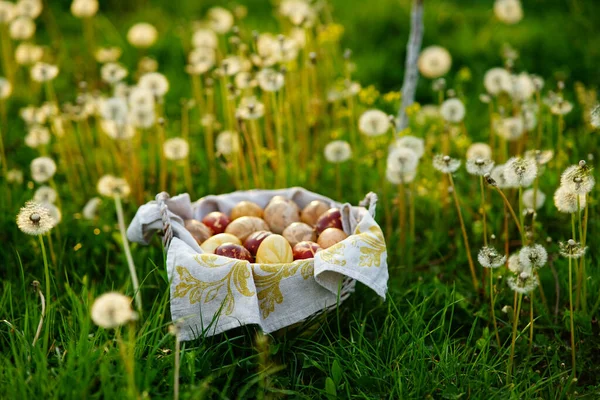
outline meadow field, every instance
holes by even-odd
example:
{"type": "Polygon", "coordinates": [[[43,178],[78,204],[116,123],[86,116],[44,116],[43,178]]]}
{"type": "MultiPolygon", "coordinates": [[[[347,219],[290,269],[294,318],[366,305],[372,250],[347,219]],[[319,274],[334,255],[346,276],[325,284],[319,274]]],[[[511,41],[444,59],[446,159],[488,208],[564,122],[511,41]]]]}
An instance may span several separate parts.
{"type": "Polygon", "coordinates": [[[600,271],[598,267],[598,190],[595,184],[600,128],[600,21],[595,0],[424,0],[424,15],[415,102],[403,108],[406,49],[411,31],[412,0],[242,0],[234,1],[98,0],[1,0],[0,5],[0,273],[0,399],[282,398],[371,399],[600,399],[600,271]],[[180,340],[180,323],[171,319],[171,293],[163,244],[157,235],[145,246],[127,239],[125,232],[139,208],[161,192],[189,194],[192,200],[239,190],[287,188],[297,186],[355,206],[371,191],[378,196],[376,219],[385,238],[389,276],[385,301],[361,283],[344,303],[308,323],[266,334],[253,324],[187,341],[180,340]]]}

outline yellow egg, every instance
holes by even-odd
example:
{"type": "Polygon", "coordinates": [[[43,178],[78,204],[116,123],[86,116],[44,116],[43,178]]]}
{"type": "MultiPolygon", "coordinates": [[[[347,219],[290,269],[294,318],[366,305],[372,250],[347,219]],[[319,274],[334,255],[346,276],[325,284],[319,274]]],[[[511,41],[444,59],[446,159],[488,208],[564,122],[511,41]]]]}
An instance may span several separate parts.
{"type": "Polygon", "coordinates": [[[201,248],[206,253],[214,254],[216,248],[223,244],[227,243],[231,243],[241,245],[241,241],[235,236],[231,234],[227,233],[222,233],[213,236],[208,239],[202,243],[201,248]]]}
{"type": "Polygon", "coordinates": [[[256,254],[256,262],[262,264],[292,263],[293,259],[293,253],[292,248],[288,241],[283,236],[276,234],[272,234],[265,238],[260,245],[256,254]]]}

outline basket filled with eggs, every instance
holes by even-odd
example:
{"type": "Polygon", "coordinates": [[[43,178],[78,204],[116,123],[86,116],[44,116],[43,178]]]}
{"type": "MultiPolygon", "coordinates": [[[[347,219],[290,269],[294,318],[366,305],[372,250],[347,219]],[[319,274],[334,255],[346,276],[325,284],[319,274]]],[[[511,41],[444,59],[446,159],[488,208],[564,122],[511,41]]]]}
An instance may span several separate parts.
{"type": "Polygon", "coordinates": [[[353,293],[357,281],[369,287],[380,297],[385,298],[388,277],[386,245],[382,231],[374,219],[377,196],[370,192],[359,206],[344,204],[301,188],[240,191],[227,194],[206,196],[193,203],[187,193],[172,197],[162,192],[154,200],[140,207],[128,229],[128,240],[142,244],[149,244],[153,233],[162,233],[169,279],[172,318],[180,324],[182,340],[214,335],[243,325],[256,324],[267,333],[306,321],[338,305],[353,293]]]}

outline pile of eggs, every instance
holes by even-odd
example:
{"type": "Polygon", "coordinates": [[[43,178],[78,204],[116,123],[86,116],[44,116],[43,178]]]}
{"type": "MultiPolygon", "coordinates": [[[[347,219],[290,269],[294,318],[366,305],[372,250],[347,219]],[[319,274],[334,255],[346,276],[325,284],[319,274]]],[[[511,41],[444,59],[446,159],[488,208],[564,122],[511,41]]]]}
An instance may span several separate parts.
{"type": "Polygon", "coordinates": [[[296,260],[313,258],[318,251],[330,247],[346,238],[347,234],[343,231],[340,210],[336,208],[330,208],[324,201],[314,200],[301,210],[295,202],[281,196],[274,196],[264,209],[254,202],[248,201],[241,201],[233,207],[229,215],[218,211],[209,213],[200,221],[193,219],[185,220],[185,227],[205,252],[242,260],[264,264],[289,263],[296,260]]]}

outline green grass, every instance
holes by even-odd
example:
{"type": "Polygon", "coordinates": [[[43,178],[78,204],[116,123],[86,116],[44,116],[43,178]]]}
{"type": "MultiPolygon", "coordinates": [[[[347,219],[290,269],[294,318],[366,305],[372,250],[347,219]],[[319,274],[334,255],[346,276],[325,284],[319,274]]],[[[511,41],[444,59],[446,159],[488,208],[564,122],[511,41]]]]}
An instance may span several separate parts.
{"type": "MultiPolygon", "coordinates": [[[[429,154],[420,169],[417,184],[416,239],[407,252],[398,248],[397,205],[390,199],[381,199],[378,217],[388,235],[390,275],[388,298],[383,303],[363,286],[337,310],[321,317],[315,325],[269,335],[267,345],[255,340],[260,333],[250,326],[183,344],[181,358],[181,398],[338,398],[393,399],[424,398],[523,399],[596,398],[600,397],[600,347],[597,303],[600,284],[597,246],[597,189],[593,192],[590,212],[588,269],[589,313],[575,313],[578,342],[578,383],[571,383],[566,261],[557,257],[557,241],[569,239],[569,217],[557,214],[550,198],[558,183],[559,166],[551,163],[540,187],[549,197],[540,213],[539,236],[553,238],[548,246],[552,264],[540,272],[549,307],[547,311],[537,295],[534,345],[529,352],[527,318],[521,317],[517,342],[513,386],[507,387],[506,366],[510,349],[511,319],[499,309],[514,302],[503,276],[496,281],[499,290],[496,311],[503,346],[496,345],[488,302],[472,289],[458,223],[453,209],[440,207],[439,181],[443,178],[432,170],[429,154]],[[385,208],[393,211],[393,225],[388,227],[383,220],[385,208]],[[557,286],[560,290],[558,314],[554,312],[557,286]]],[[[22,186],[0,183],[0,277],[0,398],[15,399],[124,398],[128,380],[114,332],[95,327],[88,314],[94,298],[110,290],[133,294],[111,201],[104,201],[97,221],[89,222],[77,217],[86,199],[94,195],[94,183],[73,194],[59,181],[64,220],[52,233],[51,249],[52,306],[41,338],[49,328],[49,351],[31,345],[40,316],[39,297],[30,285],[33,280],[44,281],[40,243],[20,232],[13,220],[20,206],[32,197],[34,185],[26,180],[22,186]]],[[[557,79],[567,78],[567,98],[574,99],[572,85],[576,80],[595,88],[600,82],[597,70],[600,48],[594,1],[531,1],[525,5],[526,19],[516,27],[505,27],[494,21],[488,2],[459,0],[451,2],[427,1],[425,44],[442,44],[451,51],[455,63],[448,79],[450,87],[458,83],[454,75],[463,67],[469,67],[474,78],[463,86],[469,113],[466,125],[473,140],[486,139],[487,115],[477,96],[482,91],[481,78],[487,68],[501,65],[500,46],[507,41],[521,52],[518,68],[541,74],[553,88],[557,79]]],[[[357,79],[365,85],[374,84],[383,92],[400,89],[408,24],[408,1],[389,0],[364,3],[333,0],[334,16],[347,29],[342,44],[353,49],[357,79]]],[[[150,247],[132,246],[146,308],[135,326],[135,384],[143,398],[170,398],[173,391],[174,339],[168,332],[170,320],[168,283],[160,241],[156,238],[150,247]]],[[[172,133],[178,130],[179,99],[190,96],[188,78],[180,79],[185,56],[177,28],[198,17],[214,2],[152,1],[138,11],[133,3],[113,0],[101,4],[106,15],[98,20],[99,40],[128,48],[122,36],[131,23],[144,20],[160,24],[161,37],[151,52],[171,82],[166,114],[173,119],[172,133]]],[[[39,41],[56,46],[57,54],[75,54],[70,63],[60,59],[64,72],[56,85],[62,101],[74,100],[79,70],[85,66],[80,22],[67,15],[69,1],[52,1],[52,17],[60,32],[60,42],[54,44],[50,27],[40,32],[39,41]]],[[[21,91],[8,106],[9,123],[7,153],[11,163],[25,169],[36,152],[23,146],[24,124],[17,116],[19,108],[42,99],[42,92],[21,91]]],[[[567,117],[566,153],[571,164],[590,154],[598,156],[598,136],[582,126],[579,106],[567,117]]],[[[477,217],[479,183],[462,169],[456,179],[474,252],[480,247],[481,224],[477,217]]],[[[266,1],[249,0],[249,25],[265,30],[277,26],[266,1]]],[[[335,198],[333,169],[324,167],[317,186],[307,188],[335,198]]],[[[491,192],[490,227],[499,233],[503,220],[501,200],[491,192]]],[[[196,196],[207,194],[204,158],[194,167],[196,196]]],[[[344,200],[356,203],[363,194],[352,192],[351,167],[344,165],[344,200]]],[[[380,193],[383,185],[376,172],[369,169],[362,179],[380,193]]],[[[421,80],[418,97],[423,104],[433,101],[428,81],[421,80]]],[[[546,125],[545,147],[554,147],[555,125],[546,125]]],[[[222,174],[217,187],[220,193],[234,188],[222,174]]],[[[436,131],[424,129],[416,133],[435,143],[436,131]]],[[[127,219],[132,219],[137,206],[131,200],[126,206],[127,219]]],[[[125,53],[123,63],[132,65],[137,54],[125,53]]]]}

